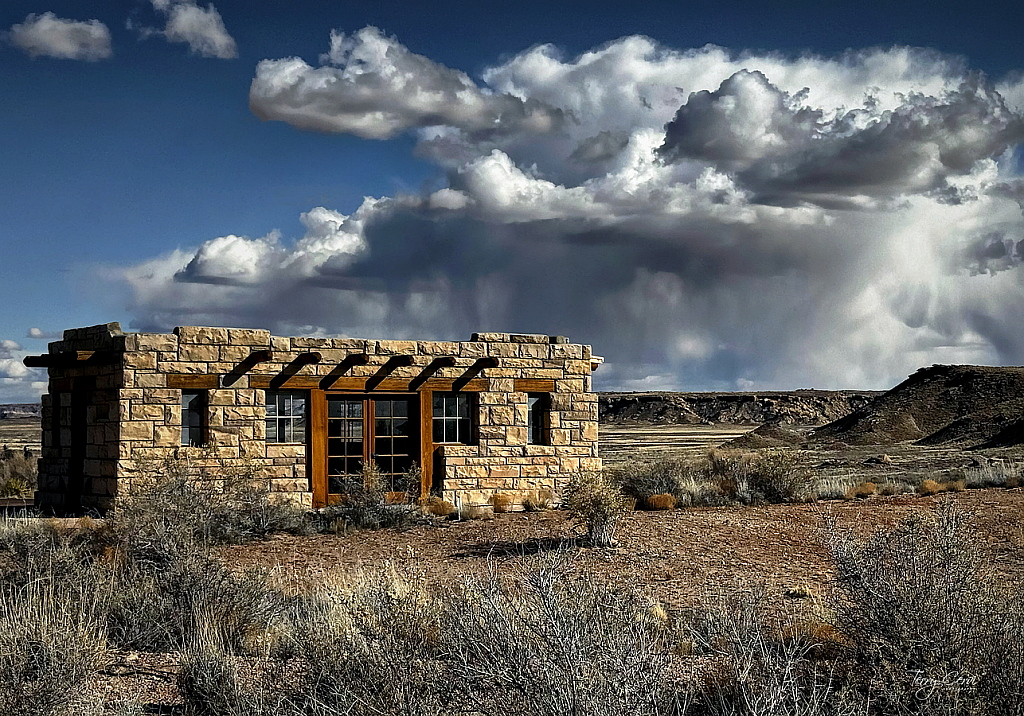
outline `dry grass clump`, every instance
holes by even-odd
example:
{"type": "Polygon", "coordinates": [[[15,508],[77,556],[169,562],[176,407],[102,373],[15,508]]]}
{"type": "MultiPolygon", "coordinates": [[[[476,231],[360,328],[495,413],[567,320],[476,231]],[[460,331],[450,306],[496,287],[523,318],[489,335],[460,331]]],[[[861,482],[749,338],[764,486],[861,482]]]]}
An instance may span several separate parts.
{"type": "Polygon", "coordinates": [[[37,460],[27,448],[22,451],[11,450],[5,445],[0,454],[0,498],[6,498],[29,497],[37,487],[38,476],[37,471],[37,460]]]}
{"type": "Polygon", "coordinates": [[[965,480],[950,480],[941,482],[931,479],[926,479],[918,486],[917,493],[923,496],[930,496],[945,492],[963,492],[966,488],[966,484],[965,480]]]}
{"type": "Polygon", "coordinates": [[[0,587],[0,713],[11,716],[46,716],[57,713],[74,713],[73,707],[88,679],[96,674],[105,661],[107,648],[102,626],[102,610],[88,590],[90,585],[65,581],[63,575],[52,573],[42,575],[20,588],[0,587]]]}
{"type": "Polygon", "coordinates": [[[864,499],[873,495],[876,493],[877,487],[875,483],[871,482],[863,482],[858,485],[850,489],[845,495],[845,499],[849,500],[858,499],[864,499]]]}
{"type": "Polygon", "coordinates": [[[584,526],[588,541],[595,547],[609,547],[615,545],[614,534],[619,520],[626,511],[626,499],[619,486],[601,471],[580,472],[571,475],[566,486],[563,501],[573,519],[584,526]]]}
{"type": "Polygon", "coordinates": [[[449,517],[457,512],[457,507],[453,504],[435,495],[430,496],[422,499],[419,502],[420,507],[427,513],[439,517],[449,517]]]}
{"type": "Polygon", "coordinates": [[[650,496],[645,502],[646,509],[657,511],[665,511],[674,509],[676,505],[675,497],[672,494],[666,493],[650,496]]]}
{"type": "Polygon", "coordinates": [[[1000,460],[985,463],[973,468],[968,468],[963,471],[964,479],[966,488],[1015,487],[1019,486],[1020,470],[1019,464],[1000,460]]]}
{"type": "Polygon", "coordinates": [[[523,499],[523,509],[528,512],[535,512],[547,510],[553,508],[554,494],[549,490],[543,489],[530,493],[523,499]]]}
{"type": "Polygon", "coordinates": [[[464,504],[455,513],[456,519],[464,521],[471,520],[493,520],[494,516],[494,510],[489,506],[469,504],[464,504]]]}
{"type": "Polygon", "coordinates": [[[505,493],[495,492],[490,500],[495,513],[507,513],[512,511],[513,507],[513,500],[512,496],[505,493]]]}
{"type": "Polygon", "coordinates": [[[878,488],[878,494],[885,496],[889,496],[912,493],[914,492],[914,488],[906,482],[898,481],[894,482],[883,482],[878,488]]]}

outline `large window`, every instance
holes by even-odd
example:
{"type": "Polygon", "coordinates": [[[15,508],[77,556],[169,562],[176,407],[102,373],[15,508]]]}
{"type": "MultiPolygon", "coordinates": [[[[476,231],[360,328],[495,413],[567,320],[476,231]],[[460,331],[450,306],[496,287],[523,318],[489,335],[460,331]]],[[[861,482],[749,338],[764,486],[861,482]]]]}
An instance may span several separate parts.
{"type": "Polygon", "coordinates": [[[188,446],[202,446],[205,442],[204,428],[205,426],[206,396],[205,392],[183,391],[181,399],[181,445],[188,446]]]}
{"type": "Polygon", "coordinates": [[[548,443],[548,416],[550,408],[550,396],[546,393],[527,393],[528,413],[528,444],[539,444],[543,445],[548,443]]]}
{"type": "Polygon", "coordinates": [[[457,443],[470,444],[474,443],[473,430],[473,423],[471,419],[472,401],[471,396],[465,393],[447,392],[434,392],[432,396],[433,404],[433,443],[457,443]]]}
{"type": "Polygon", "coordinates": [[[305,442],[306,432],[306,412],[307,398],[305,393],[300,391],[266,391],[266,442],[283,443],[298,443],[305,442]]]}

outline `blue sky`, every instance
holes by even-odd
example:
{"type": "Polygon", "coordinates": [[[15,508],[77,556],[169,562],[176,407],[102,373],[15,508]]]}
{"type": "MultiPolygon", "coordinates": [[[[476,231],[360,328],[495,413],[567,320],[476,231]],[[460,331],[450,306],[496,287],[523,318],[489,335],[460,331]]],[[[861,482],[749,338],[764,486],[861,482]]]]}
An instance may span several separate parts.
{"type": "Polygon", "coordinates": [[[1021,8],[970,14],[955,3],[790,4],[768,11],[762,3],[519,3],[513,4],[284,2],[8,2],[0,8],[0,118],[4,309],[0,314],[0,403],[36,399],[42,375],[19,368],[22,355],[44,351],[48,336],[69,327],[119,320],[127,329],[160,330],[191,323],[262,326],[278,332],[465,339],[472,330],[550,331],[593,344],[609,361],[594,378],[602,389],[719,389],[889,386],[920,365],[936,362],[1022,363],[1021,170],[1021,8]]]}

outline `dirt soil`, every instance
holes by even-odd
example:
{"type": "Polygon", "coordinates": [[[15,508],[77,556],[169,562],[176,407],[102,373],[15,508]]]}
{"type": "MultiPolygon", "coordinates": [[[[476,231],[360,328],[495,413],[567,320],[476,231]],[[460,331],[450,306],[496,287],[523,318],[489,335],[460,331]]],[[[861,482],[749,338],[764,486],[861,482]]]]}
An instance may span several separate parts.
{"type": "Polygon", "coordinates": [[[910,495],[870,498],[862,501],[752,507],[697,508],[667,512],[634,512],[625,517],[616,535],[618,547],[600,551],[578,545],[579,531],[561,511],[497,514],[493,519],[442,523],[440,527],[422,526],[402,531],[385,530],[310,537],[277,536],[265,542],[219,549],[218,556],[237,568],[269,568],[286,581],[311,584],[333,571],[370,573],[387,567],[439,586],[471,576],[486,576],[490,569],[512,572],[528,567],[533,559],[557,549],[567,551],[572,570],[621,587],[638,587],[671,606],[685,606],[709,590],[764,584],[769,598],[780,606],[787,604],[786,590],[801,586],[820,596],[826,593],[832,572],[823,533],[827,517],[832,514],[840,525],[862,535],[894,524],[916,510],[934,510],[939,499],[953,499],[968,510],[990,565],[1001,575],[1024,578],[1024,489],[970,490],[937,498],[910,495]]]}

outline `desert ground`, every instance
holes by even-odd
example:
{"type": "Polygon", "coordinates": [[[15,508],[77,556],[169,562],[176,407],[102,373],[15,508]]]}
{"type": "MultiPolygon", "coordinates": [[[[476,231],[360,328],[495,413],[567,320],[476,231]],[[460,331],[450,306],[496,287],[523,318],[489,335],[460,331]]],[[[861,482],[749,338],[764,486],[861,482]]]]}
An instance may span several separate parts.
{"type": "MultiPolygon", "coordinates": [[[[216,556],[233,570],[259,570],[288,591],[309,589],[330,575],[367,576],[390,571],[443,590],[449,585],[495,573],[514,579],[547,560],[560,560],[568,571],[617,587],[639,590],[670,609],[689,608],[714,595],[762,591],[766,602],[781,613],[814,616],[827,600],[835,572],[828,551],[829,524],[863,536],[896,524],[914,512],[932,512],[942,500],[955,501],[965,509],[986,562],[998,577],[1019,583],[1024,573],[1024,489],[990,488],[923,497],[913,493],[852,500],[820,500],[814,503],[686,508],[662,512],[632,511],[621,520],[614,549],[593,549],[583,545],[581,529],[560,510],[498,514],[488,519],[442,522],[403,529],[362,530],[310,536],[277,535],[260,542],[215,548],[216,556]]],[[[837,441],[817,443],[810,439],[814,426],[788,426],[788,432],[802,463],[822,481],[844,486],[867,481],[918,484],[925,478],[954,479],[977,466],[1017,464],[1021,448],[966,449],[956,445],[918,445],[908,441],[879,445],[851,445],[837,441]]],[[[755,431],[757,424],[603,423],[600,434],[602,456],[608,466],[677,457],[699,460],[712,448],[729,449],[728,443],[755,431]]],[[[91,687],[112,702],[127,701],[143,704],[146,713],[179,713],[182,701],[175,685],[178,658],[173,654],[117,652],[113,661],[92,680],[91,687]]],[[[0,420],[0,443],[14,449],[39,449],[39,428],[37,419],[0,420]]]]}

